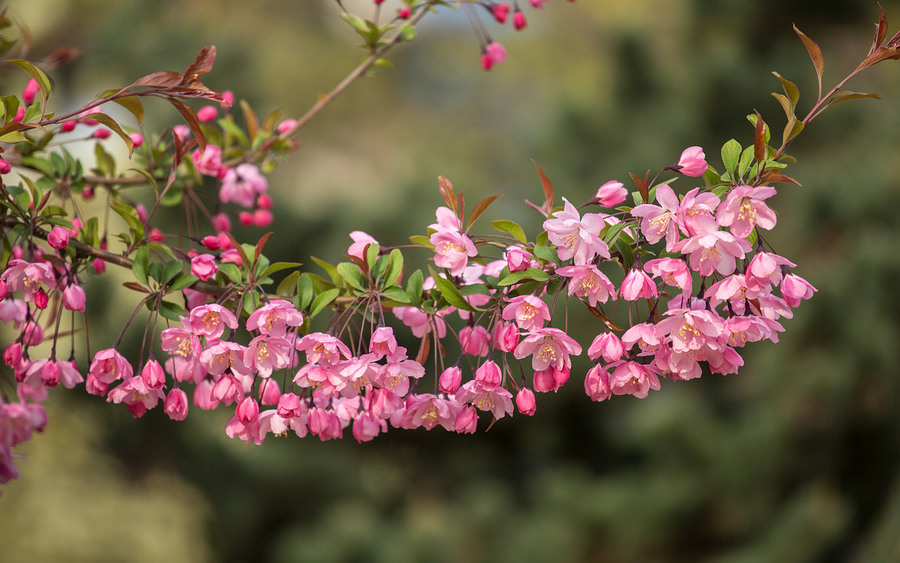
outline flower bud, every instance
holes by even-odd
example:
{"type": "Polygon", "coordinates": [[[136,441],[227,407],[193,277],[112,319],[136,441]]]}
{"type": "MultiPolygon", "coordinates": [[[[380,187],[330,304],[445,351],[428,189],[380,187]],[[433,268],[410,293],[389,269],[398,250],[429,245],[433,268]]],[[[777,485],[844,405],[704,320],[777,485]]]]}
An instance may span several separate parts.
{"type": "Polygon", "coordinates": [[[55,249],[60,250],[66,248],[68,245],[70,236],[68,229],[59,226],[55,226],[48,235],[47,240],[50,246],[55,249]]]}
{"type": "Polygon", "coordinates": [[[703,176],[707,169],[707,164],[705,160],[705,155],[701,147],[697,146],[693,146],[684,150],[677,165],[678,171],[687,176],[696,177],[703,176]]]}
{"type": "Polygon", "coordinates": [[[84,290],[80,285],[70,284],[63,290],[62,297],[62,304],[65,309],[72,311],[85,311],[86,296],[84,290]]]}
{"type": "Polygon", "coordinates": [[[218,115],[218,109],[214,106],[208,105],[201,108],[197,111],[197,116],[198,120],[202,123],[207,123],[212,121],[216,119],[218,115]]]}
{"type": "Polygon", "coordinates": [[[459,412],[455,421],[454,428],[457,433],[466,433],[470,434],[475,432],[477,429],[477,412],[474,406],[470,405],[465,405],[459,412]]]}
{"type": "Polygon", "coordinates": [[[259,413],[259,406],[256,400],[249,396],[245,396],[238,404],[236,408],[235,415],[239,420],[245,424],[251,424],[257,420],[259,413]]]}
{"type": "Polygon", "coordinates": [[[28,81],[25,87],[22,94],[22,99],[26,105],[31,105],[34,101],[37,93],[40,92],[40,87],[36,80],[33,78],[28,81]]]}
{"type": "Polygon", "coordinates": [[[515,397],[516,405],[520,413],[521,413],[527,416],[532,416],[536,411],[536,402],[534,393],[526,387],[522,387],[515,397]]]}
{"type": "Polygon", "coordinates": [[[146,386],[151,389],[158,389],[162,388],[166,381],[166,377],[161,365],[154,359],[150,359],[145,365],[141,373],[141,378],[146,386]]]}
{"type": "Polygon", "coordinates": [[[188,401],[186,393],[182,390],[178,388],[172,388],[169,392],[164,401],[164,412],[173,420],[180,421],[186,418],[188,411],[188,401]]]}
{"type": "Polygon", "coordinates": [[[48,295],[44,289],[40,288],[37,292],[35,292],[33,297],[35,306],[36,307],[41,310],[46,309],[49,299],[48,295]]]}
{"type": "Polygon", "coordinates": [[[514,27],[517,31],[524,29],[526,27],[527,23],[525,16],[521,11],[517,10],[514,15],[513,19],[513,23],[514,27]]]}
{"type": "Polygon", "coordinates": [[[459,387],[461,382],[461,369],[457,366],[451,366],[442,372],[439,379],[439,388],[441,392],[449,394],[455,393],[459,387]]]}

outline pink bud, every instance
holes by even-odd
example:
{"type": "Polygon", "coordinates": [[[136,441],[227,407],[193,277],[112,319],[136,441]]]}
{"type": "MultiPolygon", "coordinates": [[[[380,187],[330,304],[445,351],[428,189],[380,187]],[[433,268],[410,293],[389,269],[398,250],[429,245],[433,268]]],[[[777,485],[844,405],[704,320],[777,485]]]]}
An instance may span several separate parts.
{"type": "Polygon", "coordinates": [[[241,211],[238,217],[240,224],[245,227],[248,227],[252,225],[254,220],[253,214],[247,211],[241,211]]]}
{"type": "Polygon", "coordinates": [[[22,358],[22,347],[20,342],[14,342],[6,348],[3,355],[4,363],[8,366],[12,368],[18,365],[22,358]]]}
{"type": "Polygon", "coordinates": [[[60,250],[66,248],[69,242],[69,231],[63,227],[55,226],[48,235],[47,240],[50,246],[55,249],[60,250]]]}
{"type": "Polygon", "coordinates": [[[1,280],[0,281],[0,301],[4,300],[6,298],[8,290],[8,287],[5,281],[1,280]]]}
{"type": "Polygon", "coordinates": [[[507,323],[499,322],[494,329],[494,343],[497,348],[504,352],[510,353],[514,351],[518,344],[520,339],[518,327],[512,323],[507,323]]]}
{"type": "Polygon", "coordinates": [[[164,235],[160,229],[154,227],[150,229],[148,237],[151,241],[156,242],[162,242],[164,239],[164,235]]]}
{"type": "Polygon", "coordinates": [[[405,7],[399,11],[397,16],[399,19],[403,19],[405,20],[410,18],[412,13],[410,8],[409,7],[405,7]]]}
{"type": "Polygon", "coordinates": [[[76,127],[78,123],[77,119],[63,122],[60,126],[60,132],[67,133],[73,131],[76,127]]]}
{"type": "Polygon", "coordinates": [[[95,195],[95,187],[88,185],[83,188],[81,193],[82,197],[86,202],[93,199],[95,195]]]}
{"type": "Polygon", "coordinates": [[[94,138],[102,140],[110,137],[111,133],[108,129],[101,127],[95,130],[91,136],[94,138]]]}
{"type": "Polygon", "coordinates": [[[16,114],[13,120],[15,122],[21,123],[24,119],[25,113],[25,109],[23,106],[19,106],[17,110],[16,114]]]}
{"type": "Polygon", "coordinates": [[[493,390],[498,388],[502,380],[502,373],[499,366],[491,360],[489,360],[476,369],[475,376],[476,381],[480,382],[485,390],[493,390]]]}
{"type": "Polygon", "coordinates": [[[208,250],[213,251],[217,250],[221,248],[221,244],[219,238],[212,235],[210,235],[203,238],[201,242],[204,247],[208,250]]]}
{"type": "Polygon", "coordinates": [[[214,229],[219,232],[230,232],[231,228],[231,222],[228,216],[224,213],[218,213],[212,217],[211,222],[214,229]]]}
{"type": "Polygon", "coordinates": [[[451,366],[442,372],[439,379],[439,388],[441,392],[449,394],[454,394],[459,387],[461,382],[461,369],[457,366],[451,366]]]}
{"type": "Polygon", "coordinates": [[[678,171],[687,176],[696,177],[703,176],[707,169],[707,164],[705,160],[705,155],[701,147],[697,146],[693,146],[684,150],[677,165],[678,171]]]}
{"type": "Polygon", "coordinates": [[[493,6],[492,11],[493,16],[499,24],[503,24],[506,22],[510,8],[509,4],[505,3],[503,3],[493,6]]]}
{"type": "Polygon", "coordinates": [[[494,64],[505,61],[506,57],[506,50],[500,43],[494,42],[490,42],[485,46],[482,58],[482,67],[486,70],[490,70],[494,64]]]}
{"type": "Polygon", "coordinates": [[[191,261],[191,273],[204,281],[207,281],[215,276],[218,271],[218,268],[215,256],[208,254],[203,254],[193,258],[191,261]]]}
{"type": "Polygon", "coordinates": [[[527,416],[532,416],[536,411],[536,401],[534,393],[526,387],[522,387],[517,394],[515,399],[517,408],[518,408],[519,412],[527,416]]]}
{"type": "Polygon", "coordinates": [[[598,190],[594,198],[594,203],[598,204],[602,207],[609,208],[625,201],[628,193],[621,182],[615,181],[610,181],[603,184],[598,190]]]}
{"type": "Polygon", "coordinates": [[[455,421],[454,428],[457,433],[474,433],[477,429],[477,412],[474,406],[470,405],[465,405],[459,412],[455,421]]]}
{"type": "Polygon", "coordinates": [[[173,420],[180,421],[186,418],[188,411],[188,401],[186,393],[182,390],[178,388],[172,388],[166,397],[164,403],[164,412],[173,420]]]}
{"type": "Polygon", "coordinates": [[[141,373],[141,378],[146,386],[151,389],[158,389],[162,388],[166,381],[166,377],[162,367],[156,359],[150,359],[145,365],[141,373]]]}
{"type": "Polygon", "coordinates": [[[278,383],[272,378],[265,378],[261,380],[259,390],[260,401],[262,405],[270,406],[277,405],[280,399],[281,393],[278,383]]]}
{"type": "Polygon", "coordinates": [[[283,134],[293,129],[298,125],[298,121],[294,119],[286,119],[279,123],[276,128],[277,134],[283,134]]]}
{"type": "Polygon", "coordinates": [[[527,24],[525,16],[522,12],[517,10],[514,15],[513,19],[513,23],[514,27],[517,31],[525,28],[527,24]]]}
{"type": "Polygon", "coordinates": [[[33,299],[36,308],[43,310],[47,308],[49,298],[47,292],[41,287],[36,293],[35,291],[33,299]]]}
{"type": "Polygon", "coordinates": [[[221,104],[224,110],[228,110],[233,106],[235,101],[235,97],[233,92],[229,90],[222,92],[222,100],[221,104]]]}
{"type": "Polygon", "coordinates": [[[97,258],[92,263],[92,265],[96,274],[102,274],[106,268],[106,264],[104,260],[97,258]]]}
{"type": "Polygon", "coordinates": [[[259,406],[256,400],[250,396],[245,396],[238,404],[235,411],[235,415],[239,420],[245,424],[251,424],[257,420],[259,413],[259,406]]]}
{"type": "Polygon", "coordinates": [[[44,364],[41,368],[40,375],[42,383],[47,386],[52,388],[58,385],[60,377],[60,369],[54,358],[44,363],[44,364]]]}
{"type": "Polygon", "coordinates": [[[254,210],[253,217],[253,223],[256,227],[263,228],[268,226],[273,220],[273,215],[270,210],[261,208],[254,210]]]}
{"type": "Polygon", "coordinates": [[[264,193],[259,195],[256,202],[257,207],[261,209],[271,209],[272,205],[272,197],[268,194],[264,193]]]}
{"type": "Polygon", "coordinates": [[[22,94],[22,98],[26,105],[30,105],[33,103],[37,93],[40,91],[40,87],[35,79],[31,78],[28,82],[25,87],[22,94]]]}
{"type": "Polygon", "coordinates": [[[134,148],[138,148],[142,146],[144,139],[142,134],[138,133],[132,133],[128,135],[133,144],[134,148]]]}
{"type": "Polygon", "coordinates": [[[207,123],[212,121],[216,119],[218,115],[218,109],[214,106],[208,105],[201,108],[197,111],[197,117],[199,121],[203,123],[207,123]]]}
{"type": "Polygon", "coordinates": [[[625,347],[621,340],[617,335],[610,331],[606,331],[594,339],[588,350],[588,355],[590,359],[595,360],[601,357],[608,362],[618,361],[625,353],[625,347]]]}
{"type": "Polygon", "coordinates": [[[12,171],[12,167],[10,163],[4,159],[0,158],[0,174],[7,174],[12,171]]]}
{"type": "Polygon", "coordinates": [[[85,307],[86,297],[84,289],[80,285],[70,284],[64,289],[62,296],[62,304],[67,310],[74,311],[84,311],[85,307]]]}

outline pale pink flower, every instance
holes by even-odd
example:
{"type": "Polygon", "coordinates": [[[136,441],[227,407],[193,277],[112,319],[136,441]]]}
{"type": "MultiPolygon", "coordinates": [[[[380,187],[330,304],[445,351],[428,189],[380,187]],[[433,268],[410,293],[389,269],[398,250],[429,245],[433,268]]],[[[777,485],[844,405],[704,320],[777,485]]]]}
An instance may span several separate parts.
{"type": "Polygon", "coordinates": [[[207,144],[203,153],[198,149],[194,150],[192,154],[192,159],[198,172],[205,175],[218,178],[222,178],[228,169],[222,165],[222,149],[215,145],[207,144]]]}
{"type": "Polygon", "coordinates": [[[746,269],[746,275],[748,282],[753,284],[761,290],[767,290],[770,286],[779,284],[782,280],[782,275],[783,267],[794,267],[797,265],[780,255],[759,251],[751,260],[746,269]]]}
{"type": "Polygon", "coordinates": [[[0,301],[0,321],[7,323],[13,322],[14,328],[18,329],[26,321],[28,312],[28,305],[23,301],[11,298],[0,301]]]}
{"type": "Polygon", "coordinates": [[[231,438],[237,438],[243,440],[246,444],[252,443],[259,445],[263,443],[265,438],[266,433],[261,431],[261,425],[258,420],[248,424],[243,422],[236,417],[232,417],[226,425],[226,435],[231,438]]]}
{"type": "Polygon", "coordinates": [[[436,210],[436,223],[429,225],[427,229],[432,229],[439,232],[442,231],[448,231],[459,232],[461,228],[460,220],[454,212],[449,207],[438,207],[436,210]]]}
{"type": "Polygon", "coordinates": [[[193,404],[198,408],[205,410],[212,410],[218,407],[220,403],[214,394],[215,382],[212,378],[207,377],[200,380],[195,386],[193,394],[193,404]]]}
{"type": "Polygon", "coordinates": [[[607,331],[602,334],[595,337],[587,352],[589,358],[593,360],[602,357],[606,362],[613,362],[618,361],[625,353],[625,348],[620,338],[614,332],[607,331]]]}
{"type": "Polygon", "coordinates": [[[589,264],[597,255],[609,260],[610,256],[607,244],[598,237],[600,233],[607,224],[604,215],[587,213],[582,218],[575,207],[563,197],[564,205],[564,210],[556,212],[551,219],[544,221],[543,228],[547,233],[550,242],[557,246],[557,253],[560,260],[574,259],[574,263],[578,265],[589,264]]]}
{"type": "Polygon", "coordinates": [[[51,288],[56,288],[56,279],[50,265],[46,263],[31,263],[18,259],[12,259],[8,261],[7,269],[0,275],[0,279],[6,283],[9,291],[22,290],[24,301],[33,301],[36,293],[44,286],[51,288]]]}
{"type": "Polygon", "coordinates": [[[230,311],[221,305],[215,304],[209,304],[196,307],[191,310],[186,326],[195,334],[199,336],[205,336],[208,341],[219,339],[223,334],[226,327],[233,330],[237,328],[238,324],[236,316],[230,311]]]}
{"type": "Polygon", "coordinates": [[[745,253],[752,250],[752,245],[745,238],[737,238],[729,232],[713,230],[680,241],[673,250],[689,255],[690,268],[704,276],[709,276],[715,271],[722,275],[729,275],[734,272],[736,265],[736,259],[744,257],[745,253]]]}
{"type": "Polygon", "coordinates": [[[504,47],[500,43],[494,42],[490,42],[485,46],[481,61],[482,67],[486,70],[490,70],[494,64],[504,62],[507,54],[504,47]]]}
{"type": "Polygon", "coordinates": [[[234,376],[230,374],[224,374],[217,379],[212,387],[211,394],[216,401],[220,401],[227,406],[241,400],[244,396],[243,387],[238,379],[234,376]]]}
{"type": "Polygon", "coordinates": [[[85,311],[86,295],[84,290],[80,285],[70,284],[62,291],[62,304],[65,309],[72,311],[85,311]]]}
{"type": "Polygon", "coordinates": [[[683,294],[690,294],[692,290],[692,277],[687,265],[683,260],[672,258],[659,258],[650,260],[644,264],[644,270],[655,276],[659,276],[662,281],[668,285],[680,288],[683,294]]]}
{"type": "Polygon", "coordinates": [[[743,185],[736,187],[730,191],[723,205],[719,208],[717,216],[719,225],[730,228],[732,234],[741,238],[748,237],[756,225],[769,231],[776,225],[776,215],[763,201],[777,194],[775,188],[764,186],[755,187],[743,185]]]}
{"type": "Polygon", "coordinates": [[[373,416],[386,419],[390,418],[397,410],[402,410],[404,406],[404,402],[403,398],[392,392],[386,389],[381,388],[377,388],[371,390],[367,395],[369,402],[369,408],[373,416]]]}
{"type": "MultiPolygon", "coordinates": [[[[512,416],[513,410],[512,395],[504,387],[486,388],[480,381],[472,380],[463,385],[456,393],[456,399],[459,404],[470,404],[479,410],[491,412],[497,420],[508,414],[512,416]]],[[[459,431],[459,420],[457,420],[457,431],[459,431]]]]}
{"type": "Polygon", "coordinates": [[[534,393],[526,387],[520,389],[515,398],[516,406],[520,413],[527,416],[531,416],[535,414],[536,410],[536,401],[534,393]]]}
{"type": "Polygon", "coordinates": [[[613,394],[618,395],[629,394],[639,398],[645,398],[648,394],[650,389],[656,390],[660,390],[660,384],[656,372],[649,366],[630,361],[626,361],[616,365],[614,371],[609,377],[610,388],[613,394]]]}
{"type": "Polygon", "coordinates": [[[222,183],[219,193],[220,200],[224,203],[233,202],[246,208],[253,208],[258,195],[267,191],[269,183],[254,164],[244,163],[227,170],[222,178],[222,183]]]}
{"type": "Polygon", "coordinates": [[[668,184],[661,184],[656,189],[656,200],[660,205],[647,203],[636,206],[630,211],[633,216],[641,218],[641,231],[649,243],[654,244],[664,238],[666,239],[666,250],[671,251],[679,237],[679,221],[677,214],[679,203],[678,197],[668,184]]]}
{"type": "Polygon", "coordinates": [[[269,378],[260,380],[258,391],[258,396],[261,404],[268,406],[276,405],[281,395],[281,391],[278,382],[273,378],[269,378]]]}
{"type": "Polygon", "coordinates": [[[160,345],[163,350],[171,354],[187,359],[197,359],[201,351],[201,347],[199,339],[194,333],[184,328],[178,327],[172,327],[162,331],[160,345]]]}
{"type": "Polygon", "coordinates": [[[236,342],[222,341],[218,340],[202,351],[199,358],[200,363],[205,366],[209,373],[213,375],[219,375],[230,369],[233,373],[244,375],[249,375],[250,371],[244,360],[246,349],[236,342]]]}
{"type": "Polygon", "coordinates": [[[306,352],[307,362],[311,364],[318,364],[324,366],[331,366],[336,364],[342,360],[352,357],[351,352],[343,342],[333,336],[319,332],[306,335],[296,343],[297,350],[306,352]]]}
{"type": "Polygon", "coordinates": [[[414,307],[395,307],[393,310],[394,315],[412,330],[413,335],[420,338],[434,329],[440,339],[446,337],[446,322],[441,318],[450,312],[448,311],[442,311],[432,315],[414,307]]]}
{"type": "Polygon", "coordinates": [[[99,351],[96,353],[90,366],[89,373],[103,383],[108,384],[123,378],[127,379],[132,377],[133,371],[131,364],[114,348],[99,351]]]}
{"type": "Polygon", "coordinates": [[[532,366],[535,371],[544,370],[552,366],[559,370],[571,367],[570,355],[580,355],[582,348],[576,341],[561,330],[547,327],[529,333],[527,337],[520,342],[513,354],[518,360],[532,355],[532,366]]]}
{"type": "Polygon", "coordinates": [[[463,353],[474,356],[487,356],[490,350],[491,338],[484,326],[479,325],[472,327],[467,326],[462,328],[459,332],[459,340],[462,347],[463,353]]]}
{"type": "Polygon", "coordinates": [[[536,331],[543,327],[545,323],[550,320],[550,316],[549,309],[544,301],[533,295],[525,295],[512,298],[502,311],[502,318],[505,320],[514,320],[517,326],[523,330],[530,331],[536,331]]]}
{"type": "Polygon", "coordinates": [[[352,434],[358,443],[370,441],[382,432],[387,431],[387,424],[384,420],[375,418],[366,411],[357,415],[353,422],[352,429],[352,434]]]}
{"type": "Polygon", "coordinates": [[[656,325],[657,334],[661,337],[668,335],[671,339],[673,351],[679,353],[700,350],[707,342],[717,340],[724,330],[723,320],[710,311],[685,309],[673,309],[666,312],[667,317],[659,321],[656,325]]]}
{"type": "Polygon", "coordinates": [[[595,203],[605,208],[610,208],[623,202],[626,198],[628,193],[623,184],[617,181],[608,181],[599,188],[591,202],[595,203]]]}
{"type": "Polygon", "coordinates": [[[626,348],[626,351],[631,349],[636,343],[642,353],[653,353],[662,342],[662,339],[657,335],[656,325],[646,322],[633,325],[623,335],[621,339],[626,348]]]}
{"type": "Polygon", "coordinates": [[[702,148],[698,146],[692,146],[683,151],[677,165],[677,170],[687,176],[696,177],[703,176],[707,169],[707,163],[705,160],[705,155],[702,148]]]}
{"type": "Polygon", "coordinates": [[[587,372],[584,384],[585,392],[591,400],[599,402],[608,399],[612,393],[609,380],[609,374],[607,369],[598,364],[595,365],[587,372]]]}
{"type": "Polygon", "coordinates": [[[440,267],[449,269],[452,276],[456,276],[462,273],[468,262],[468,258],[477,256],[478,252],[474,244],[465,234],[452,231],[438,231],[431,235],[429,242],[435,246],[434,263],[440,267]]]}
{"type": "Polygon", "coordinates": [[[555,273],[570,278],[568,285],[568,294],[586,298],[591,306],[596,306],[598,301],[604,303],[609,299],[616,300],[616,290],[611,281],[593,265],[575,265],[558,268],[555,273]]]}
{"type": "Polygon", "coordinates": [[[801,277],[794,274],[787,274],[782,281],[780,286],[781,294],[786,303],[791,307],[797,307],[802,300],[810,299],[817,290],[807,281],[801,277]]]}
{"type": "Polygon", "coordinates": [[[258,330],[261,334],[282,338],[286,336],[290,327],[297,327],[303,324],[303,315],[290,302],[283,300],[273,300],[253,312],[247,319],[246,326],[248,331],[258,330]]]}
{"type": "Polygon", "coordinates": [[[162,366],[155,359],[151,358],[144,366],[141,372],[141,377],[143,380],[145,385],[150,389],[158,389],[164,386],[166,379],[162,366]]]}
{"type": "Polygon", "coordinates": [[[621,297],[628,301],[634,301],[641,298],[650,299],[658,296],[656,284],[651,279],[645,272],[637,268],[632,268],[625,277],[620,288],[620,293],[621,297]]]}
{"type": "Polygon", "coordinates": [[[270,377],[273,371],[288,367],[291,363],[293,352],[291,344],[285,339],[273,336],[261,335],[251,340],[244,354],[243,363],[251,369],[255,369],[260,376],[264,378],[270,377]]]}
{"type": "Polygon", "coordinates": [[[206,281],[214,277],[218,271],[218,267],[216,261],[216,257],[209,254],[201,254],[191,259],[191,273],[200,279],[206,281]]]}
{"type": "Polygon", "coordinates": [[[409,389],[409,378],[417,379],[421,378],[425,372],[425,368],[420,364],[414,360],[407,359],[404,357],[395,357],[393,358],[388,358],[388,363],[377,373],[375,384],[379,387],[390,390],[400,396],[405,396],[409,389]]]}

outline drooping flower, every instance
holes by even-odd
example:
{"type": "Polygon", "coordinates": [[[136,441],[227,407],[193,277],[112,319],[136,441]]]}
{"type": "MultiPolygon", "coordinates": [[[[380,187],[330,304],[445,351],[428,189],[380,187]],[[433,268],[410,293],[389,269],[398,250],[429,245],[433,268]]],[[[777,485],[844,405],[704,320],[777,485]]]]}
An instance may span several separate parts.
{"type": "Polygon", "coordinates": [[[666,241],[666,249],[670,252],[678,240],[679,234],[679,220],[677,214],[679,203],[678,197],[668,184],[660,184],[656,190],[656,200],[660,205],[647,203],[636,206],[630,211],[633,216],[641,218],[641,231],[649,243],[654,244],[665,237],[666,241]]]}
{"type": "Polygon", "coordinates": [[[559,329],[547,327],[530,333],[519,344],[514,351],[514,355],[518,360],[532,355],[532,366],[535,371],[544,370],[552,366],[559,370],[571,367],[570,355],[580,355],[582,348],[575,340],[559,329]]]}
{"type": "Polygon", "coordinates": [[[502,311],[502,318],[505,320],[514,320],[516,324],[520,329],[530,331],[538,330],[544,326],[544,323],[550,320],[550,316],[549,309],[544,301],[533,295],[525,295],[512,298],[502,311]]]}
{"type": "Polygon", "coordinates": [[[678,171],[687,176],[696,177],[703,176],[707,169],[707,163],[705,160],[705,155],[702,148],[698,146],[693,146],[685,149],[682,153],[677,166],[678,171]]]}
{"type": "Polygon", "coordinates": [[[209,340],[213,340],[221,338],[226,327],[233,330],[237,328],[238,324],[236,316],[230,311],[221,305],[215,304],[210,304],[197,307],[191,310],[189,317],[186,324],[195,335],[204,336],[209,340]]]}
{"type": "Polygon", "coordinates": [[[428,239],[435,247],[434,261],[437,266],[449,269],[452,276],[460,275],[466,267],[469,257],[477,256],[478,252],[473,242],[463,233],[452,231],[437,231],[428,239]]]}
{"type": "Polygon", "coordinates": [[[265,193],[268,188],[268,181],[254,164],[244,163],[226,170],[219,193],[220,200],[224,203],[233,202],[246,208],[253,208],[258,195],[265,193]]]}
{"type": "Polygon", "coordinates": [[[610,208],[623,202],[626,198],[628,193],[623,184],[617,181],[608,181],[601,186],[591,201],[605,208],[610,208]]]}
{"type": "Polygon", "coordinates": [[[597,255],[609,260],[610,256],[607,244],[599,238],[599,234],[606,225],[606,221],[604,215],[587,213],[582,218],[573,204],[564,198],[564,210],[556,212],[551,219],[544,220],[543,227],[548,234],[549,241],[557,246],[557,252],[560,260],[574,259],[575,265],[583,265],[592,262],[597,255]]]}
{"type": "Polygon", "coordinates": [[[568,285],[568,294],[586,298],[591,306],[596,306],[598,301],[604,303],[610,298],[616,299],[615,287],[609,279],[593,265],[577,265],[563,267],[556,270],[557,274],[570,278],[568,285]]]}
{"type": "Polygon", "coordinates": [[[191,273],[203,281],[207,281],[215,276],[218,271],[218,268],[215,256],[208,254],[201,254],[191,259],[191,273]]]}
{"type": "Polygon", "coordinates": [[[257,330],[262,334],[275,337],[284,338],[290,327],[296,327],[303,324],[303,315],[290,302],[283,300],[273,300],[253,312],[247,319],[246,326],[248,331],[257,330]]]}
{"type": "Polygon", "coordinates": [[[651,279],[645,272],[637,268],[632,268],[625,277],[620,288],[620,293],[621,297],[628,301],[634,301],[641,298],[647,299],[654,298],[658,296],[656,284],[651,279]]]}
{"type": "Polygon", "coordinates": [[[609,378],[610,389],[614,395],[629,394],[639,398],[645,398],[651,389],[660,390],[660,384],[656,373],[651,367],[631,361],[627,361],[617,364],[609,378]]]}
{"type": "Polygon", "coordinates": [[[755,187],[743,185],[736,187],[730,191],[724,203],[719,209],[717,215],[719,225],[730,228],[732,235],[742,238],[749,236],[753,229],[757,226],[770,231],[776,224],[776,215],[763,201],[777,194],[775,188],[767,186],[759,186],[755,187]]]}

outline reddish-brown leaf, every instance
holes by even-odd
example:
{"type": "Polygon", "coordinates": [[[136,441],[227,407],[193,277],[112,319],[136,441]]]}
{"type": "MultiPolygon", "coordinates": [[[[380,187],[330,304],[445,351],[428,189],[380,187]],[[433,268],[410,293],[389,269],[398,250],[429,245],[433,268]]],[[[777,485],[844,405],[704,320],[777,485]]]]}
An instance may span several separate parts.
{"type": "Polygon", "coordinates": [[[194,63],[187,68],[182,77],[181,84],[187,85],[197,80],[200,76],[209,72],[212,70],[216,57],[216,46],[205,46],[197,56],[194,63]]]}
{"type": "Polygon", "coordinates": [[[452,184],[446,177],[440,176],[438,179],[440,192],[446,204],[454,213],[458,213],[457,200],[455,193],[454,193],[452,184]]]}
{"type": "Polygon", "coordinates": [[[498,198],[502,196],[502,194],[492,196],[485,199],[478,203],[470,215],[466,227],[466,233],[477,219],[487,208],[494,201],[498,198]]]}
{"type": "Polygon", "coordinates": [[[766,125],[760,113],[755,110],[756,118],[757,118],[756,122],[754,138],[754,157],[757,162],[761,163],[765,160],[766,152],[766,141],[765,137],[766,125]]]}
{"type": "Polygon", "coordinates": [[[555,195],[554,189],[552,183],[536,162],[533,159],[532,162],[539,174],[541,180],[545,198],[543,209],[547,217],[552,210],[554,205],[555,195]]]}
{"type": "Polygon", "coordinates": [[[173,71],[157,71],[140,78],[131,86],[142,86],[154,88],[170,88],[179,85],[183,75],[173,71]]]}
{"type": "Polygon", "coordinates": [[[807,50],[814,65],[817,76],[819,92],[820,96],[821,94],[822,79],[824,70],[824,58],[820,49],[816,43],[803,33],[794,24],[793,28],[795,32],[800,38],[807,50]]]}
{"type": "Polygon", "coordinates": [[[195,111],[184,103],[174,98],[168,98],[169,103],[179,112],[190,128],[198,144],[201,153],[205,152],[206,140],[202,130],[200,122],[195,111]]]}

